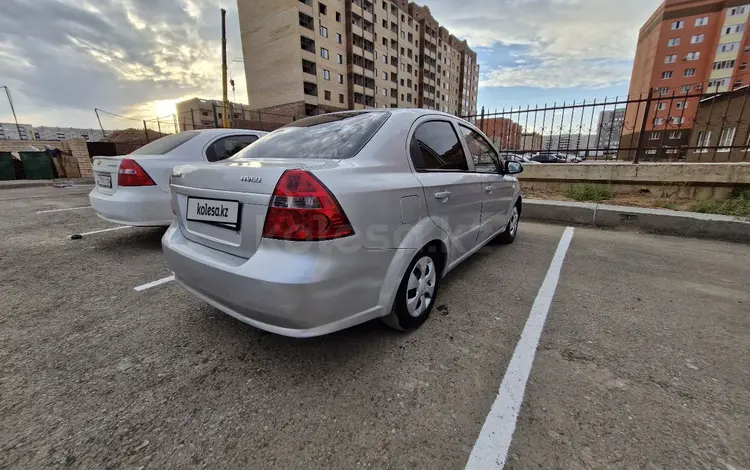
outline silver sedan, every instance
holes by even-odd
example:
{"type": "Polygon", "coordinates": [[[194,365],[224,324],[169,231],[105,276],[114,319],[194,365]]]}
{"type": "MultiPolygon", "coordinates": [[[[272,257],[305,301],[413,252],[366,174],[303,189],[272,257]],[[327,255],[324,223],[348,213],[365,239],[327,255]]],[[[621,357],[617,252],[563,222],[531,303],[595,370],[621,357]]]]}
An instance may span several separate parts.
{"type": "Polygon", "coordinates": [[[505,162],[487,138],[472,124],[448,114],[420,109],[341,112],[306,118],[268,134],[222,163],[180,165],[173,170],[170,182],[175,219],[162,240],[165,257],[177,280],[191,293],[233,317],[261,329],[286,336],[309,337],[331,333],[378,317],[399,330],[415,330],[427,319],[437,300],[441,278],[488,242],[511,243],[516,237],[522,206],[519,182],[514,175],[523,171],[520,162],[505,162]]]}

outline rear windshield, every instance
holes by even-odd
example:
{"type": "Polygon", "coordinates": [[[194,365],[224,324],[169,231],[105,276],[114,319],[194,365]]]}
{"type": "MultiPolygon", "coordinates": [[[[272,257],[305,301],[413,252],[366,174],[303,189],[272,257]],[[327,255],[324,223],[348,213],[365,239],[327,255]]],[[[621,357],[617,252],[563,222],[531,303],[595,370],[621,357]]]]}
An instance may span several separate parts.
{"type": "Polygon", "coordinates": [[[186,131],[175,134],[168,135],[158,139],[143,146],[132,152],[133,155],[162,155],[167,153],[195,137],[200,133],[197,131],[186,131]]]}
{"type": "Polygon", "coordinates": [[[370,112],[335,113],[305,118],[285,126],[269,134],[242,150],[230,159],[259,158],[299,158],[322,159],[346,159],[355,156],[372,137],[390,116],[389,112],[374,111],[370,112]]]}

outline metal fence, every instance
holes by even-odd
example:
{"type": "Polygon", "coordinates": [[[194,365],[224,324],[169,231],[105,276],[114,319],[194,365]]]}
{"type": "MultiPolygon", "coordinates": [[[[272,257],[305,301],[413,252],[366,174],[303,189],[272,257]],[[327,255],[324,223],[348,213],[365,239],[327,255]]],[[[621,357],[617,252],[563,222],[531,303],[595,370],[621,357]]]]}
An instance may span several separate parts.
{"type": "MultiPolygon", "coordinates": [[[[101,151],[111,152],[115,155],[127,154],[140,147],[163,136],[188,130],[223,128],[224,107],[213,105],[209,108],[197,108],[173,114],[146,119],[139,119],[123,116],[99,109],[94,109],[104,136],[104,141],[111,144],[106,150],[102,147],[101,151]]],[[[270,131],[277,129],[296,120],[298,116],[261,111],[250,111],[243,109],[234,109],[230,107],[228,112],[230,128],[270,131]]]]}
{"type": "Polygon", "coordinates": [[[741,86],[729,91],[724,91],[712,83],[704,85],[698,84],[683,86],[676,90],[652,89],[647,93],[609,99],[505,109],[490,112],[482,108],[481,113],[462,117],[480,127],[502,151],[528,155],[555,154],[562,156],[574,155],[587,160],[612,160],[633,162],[664,161],[711,162],[750,161],[750,86],[741,86]]]}

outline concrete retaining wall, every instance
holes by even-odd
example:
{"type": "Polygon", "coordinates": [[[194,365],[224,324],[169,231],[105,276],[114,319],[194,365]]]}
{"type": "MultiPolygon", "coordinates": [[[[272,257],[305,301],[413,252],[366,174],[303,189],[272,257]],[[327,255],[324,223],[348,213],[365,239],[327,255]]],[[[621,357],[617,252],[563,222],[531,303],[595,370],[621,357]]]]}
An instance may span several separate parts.
{"type": "Polygon", "coordinates": [[[610,185],[617,193],[648,193],[660,197],[684,197],[704,199],[724,199],[729,198],[735,188],[750,189],[750,163],[643,163],[639,164],[625,163],[581,163],[577,164],[553,164],[525,165],[523,174],[518,175],[524,189],[563,191],[573,184],[584,182],[610,185]]]}

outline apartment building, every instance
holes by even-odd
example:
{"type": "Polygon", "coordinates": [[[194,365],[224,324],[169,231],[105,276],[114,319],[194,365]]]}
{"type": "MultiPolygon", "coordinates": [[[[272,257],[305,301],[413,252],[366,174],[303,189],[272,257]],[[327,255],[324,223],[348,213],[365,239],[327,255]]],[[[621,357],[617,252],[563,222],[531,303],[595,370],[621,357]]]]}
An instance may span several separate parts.
{"type": "Polygon", "coordinates": [[[238,0],[238,7],[248,93],[249,107],[254,110],[301,115],[312,115],[324,112],[352,109],[408,107],[423,107],[461,115],[476,114],[479,69],[475,52],[438,23],[427,7],[399,0],[238,0]]]}
{"type": "Polygon", "coordinates": [[[624,121],[626,112],[626,108],[618,108],[611,110],[605,110],[600,113],[597,128],[596,148],[606,150],[619,148],[620,138],[624,128],[624,121]]]}
{"type": "Polygon", "coordinates": [[[478,126],[490,139],[495,146],[501,150],[516,150],[521,148],[522,126],[508,118],[486,118],[477,122],[478,126]]]}
{"type": "MultiPolygon", "coordinates": [[[[222,127],[223,123],[224,109],[223,101],[198,98],[194,98],[182,101],[175,104],[177,121],[180,130],[204,129],[218,127],[222,127]]],[[[245,120],[249,119],[250,110],[248,106],[241,103],[229,102],[229,109],[227,112],[231,123],[241,120],[245,120]]]]}
{"type": "Polygon", "coordinates": [[[0,140],[34,140],[33,126],[29,124],[23,124],[9,123],[0,123],[0,140]]]}
{"type": "Polygon", "coordinates": [[[703,94],[729,91],[750,83],[750,42],[748,38],[748,20],[750,16],[750,2],[743,0],[665,0],[645,23],[640,31],[630,86],[631,99],[645,98],[652,88],[655,102],[651,105],[647,117],[645,103],[635,102],[628,105],[625,120],[629,129],[622,138],[623,146],[635,147],[644,119],[650,140],[663,142],[665,154],[687,144],[690,132],[681,132],[692,128],[699,103],[703,94]]]}

